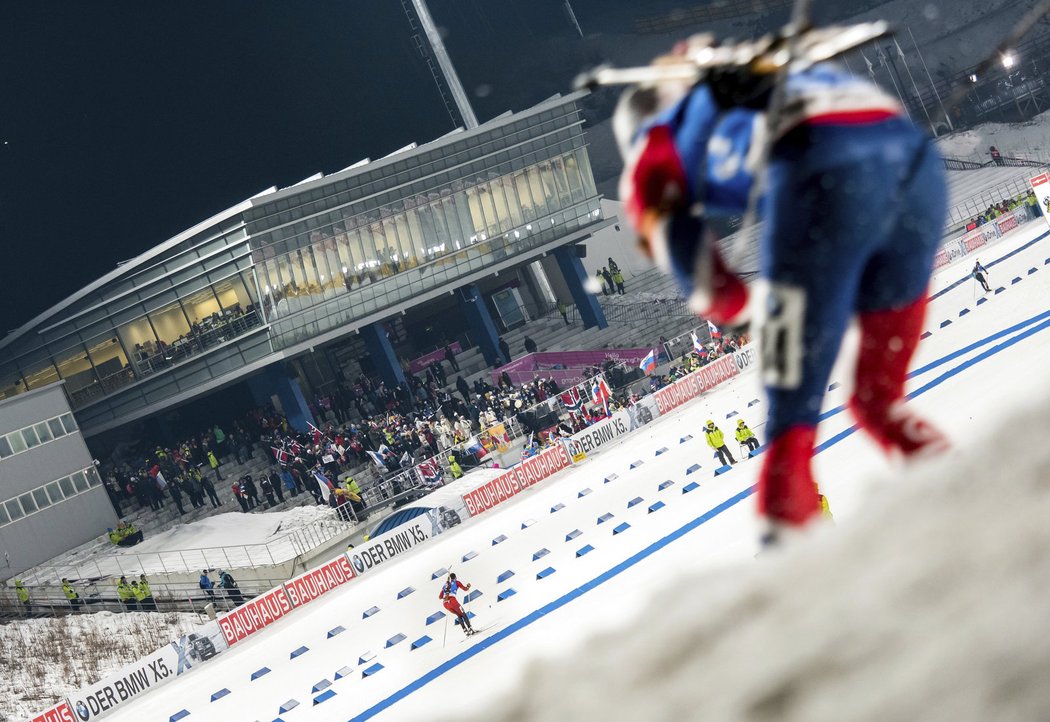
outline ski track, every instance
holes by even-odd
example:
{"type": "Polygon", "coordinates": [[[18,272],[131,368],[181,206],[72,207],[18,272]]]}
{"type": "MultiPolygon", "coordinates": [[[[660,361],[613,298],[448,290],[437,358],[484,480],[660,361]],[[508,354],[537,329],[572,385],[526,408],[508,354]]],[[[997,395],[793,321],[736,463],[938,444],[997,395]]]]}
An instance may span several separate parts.
{"type": "MultiPolygon", "coordinates": [[[[165,719],[185,708],[194,720],[418,720],[459,714],[449,700],[467,700],[476,713],[519,685],[527,665],[564,656],[602,632],[646,624],[639,616],[680,575],[702,571],[714,586],[730,586],[741,565],[751,565],[757,549],[751,491],[760,461],[748,459],[720,477],[699,429],[709,417],[730,435],[738,416],[744,416],[763,442],[764,405],[758,379],[753,370],[670,413],[589,459],[443,535],[407,556],[386,563],[230,649],[200,672],[192,673],[111,714],[113,720],[165,719]],[[485,630],[469,640],[450,624],[443,647],[441,622],[426,626],[425,617],[441,610],[433,571],[449,567],[483,594],[467,606],[485,630]],[[336,695],[313,707],[311,688],[325,678],[336,695]],[[250,674],[265,665],[272,673],[250,683],[250,674]],[[209,697],[224,686],[232,693],[213,703],[209,697]],[[294,698],[300,706],[278,715],[280,706],[294,698]],[[335,681],[334,672],[346,666],[354,673],[335,681]],[[290,653],[304,644],[310,651],[291,660],[290,653]],[[347,631],[328,639],[327,632],[340,624],[347,631]],[[510,588],[516,593],[500,603],[495,597],[510,588]],[[381,611],[364,619],[363,612],[375,605],[381,611]],[[495,579],[509,570],[514,574],[499,585],[495,579]],[[556,570],[539,580],[536,575],[549,567],[556,570]],[[688,475],[685,470],[699,462],[700,470],[688,475]],[[426,635],[432,640],[411,650],[426,635]],[[363,678],[377,662],[382,668],[363,678]],[[398,600],[408,586],[415,591],[398,600]]],[[[931,301],[926,327],[933,335],[920,343],[907,389],[920,392],[912,402],[962,448],[973,441],[1004,401],[1024,398],[1032,378],[1045,378],[1050,339],[1042,312],[1050,310],[1050,243],[1042,223],[1037,221],[983,252],[993,288],[1006,288],[978,306],[966,277],[973,258],[966,257],[939,272],[930,291],[944,291],[931,301]]],[[[842,384],[827,394],[815,471],[838,524],[847,524],[862,511],[877,479],[892,468],[860,434],[851,434],[849,416],[838,411],[849,395],[850,334],[830,381],[842,384]]]]}

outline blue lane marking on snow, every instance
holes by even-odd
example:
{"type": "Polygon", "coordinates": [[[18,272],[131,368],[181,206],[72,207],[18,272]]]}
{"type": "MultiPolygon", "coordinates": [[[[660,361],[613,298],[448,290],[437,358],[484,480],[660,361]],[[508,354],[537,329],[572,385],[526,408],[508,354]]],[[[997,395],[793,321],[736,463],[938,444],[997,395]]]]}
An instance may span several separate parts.
{"type": "MultiPolygon", "coordinates": [[[[1029,248],[1040,241],[1050,236],[1050,230],[999,258],[986,264],[982,264],[987,268],[990,268],[1029,248]]],[[[928,297],[928,300],[933,300],[941,296],[963,284],[971,280],[973,276],[967,275],[928,297]]]]}
{"type": "MultiPolygon", "coordinates": [[[[477,644],[441,664],[349,720],[348,722],[365,722],[431,682],[485,650],[603,584],[751,496],[755,491],[755,487],[749,487],[653,543],[606,571],[486,638],[477,644]]],[[[915,398],[965,370],[1011,347],[1025,338],[1050,327],[1050,321],[1031,328],[946,372],[908,395],[909,399],[915,398]]],[[[818,446],[814,453],[820,453],[852,434],[857,429],[852,426],[818,446]]],[[[593,550],[585,547],[576,553],[584,552],[593,550]]]]}
{"type": "Polygon", "coordinates": [[[177,722],[182,719],[190,715],[190,711],[183,709],[170,716],[169,722],[177,722]]]}
{"type": "MultiPolygon", "coordinates": [[[[948,363],[955,359],[1001,338],[1030,327],[1043,320],[1050,318],[1050,309],[972,343],[931,362],[922,367],[915,369],[908,374],[909,379],[919,376],[948,363]]],[[[838,414],[846,409],[846,405],[841,405],[823,412],[817,419],[821,422],[838,414]]]]}
{"type": "Polygon", "coordinates": [[[230,694],[230,690],[228,688],[224,688],[219,690],[211,695],[210,701],[214,702],[230,694]]]}

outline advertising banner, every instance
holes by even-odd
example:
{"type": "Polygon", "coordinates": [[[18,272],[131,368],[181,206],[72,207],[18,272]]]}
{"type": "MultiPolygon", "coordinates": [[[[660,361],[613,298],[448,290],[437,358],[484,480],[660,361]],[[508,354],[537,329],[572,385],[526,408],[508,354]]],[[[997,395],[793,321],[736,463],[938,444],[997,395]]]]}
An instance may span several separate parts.
{"type": "Polygon", "coordinates": [[[77,722],[68,703],[64,701],[31,718],[29,722],[77,722]]]}
{"type": "Polygon", "coordinates": [[[758,355],[754,344],[747,344],[732,354],[737,367],[739,373],[753,368],[757,368],[758,362],[758,355]]]}
{"type": "Polygon", "coordinates": [[[84,722],[102,717],[114,709],[187,672],[193,667],[210,659],[226,649],[225,641],[217,623],[213,621],[200,627],[176,641],[129,665],[103,680],[70,696],[69,705],[75,714],[75,719],[84,722]]]}
{"type": "Polygon", "coordinates": [[[559,440],[565,448],[567,453],[571,459],[573,464],[578,464],[587,459],[587,454],[584,450],[582,444],[578,441],[571,438],[563,438],[559,440]]]}
{"type": "Polygon", "coordinates": [[[651,422],[660,415],[660,412],[655,398],[652,394],[643,397],[628,407],[628,411],[630,422],[630,430],[632,431],[651,422]]]}
{"type": "Polygon", "coordinates": [[[440,512],[433,510],[416,517],[347,552],[347,556],[355,574],[360,575],[406,553],[444,531],[446,527],[442,521],[440,512]]]}
{"type": "Polygon", "coordinates": [[[230,646],[263,629],[287,614],[292,610],[292,604],[283,586],[275,588],[231,611],[219,616],[218,623],[226,642],[230,646]]]}
{"type": "Polygon", "coordinates": [[[1044,173],[1030,179],[1031,186],[1038,200],[1038,206],[1042,213],[1044,219],[1050,226],[1050,174],[1044,173]]]}
{"type": "Polygon", "coordinates": [[[724,356],[668,386],[661,389],[654,394],[660,415],[663,415],[739,373],[736,362],[732,356],[724,356]]]}
{"type": "Polygon", "coordinates": [[[539,454],[520,463],[495,479],[464,495],[463,500],[470,515],[474,516],[494,507],[557,472],[572,465],[571,458],[563,445],[559,444],[544,451],[539,454]]]}
{"type": "Polygon", "coordinates": [[[632,427],[629,411],[617,411],[611,416],[573,435],[570,439],[577,443],[584,454],[591,455],[602,446],[628,433],[632,427]]]}
{"type": "Polygon", "coordinates": [[[354,569],[345,554],[340,556],[310,571],[296,577],[284,583],[285,590],[294,608],[298,608],[315,600],[332,590],[352,580],[355,576],[354,569]]]}

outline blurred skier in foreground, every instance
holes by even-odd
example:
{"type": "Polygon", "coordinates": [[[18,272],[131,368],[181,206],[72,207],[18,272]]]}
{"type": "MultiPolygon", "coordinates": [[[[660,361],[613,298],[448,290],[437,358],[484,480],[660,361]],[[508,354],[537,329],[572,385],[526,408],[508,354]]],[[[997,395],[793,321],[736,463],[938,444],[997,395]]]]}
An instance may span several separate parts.
{"type": "MultiPolygon", "coordinates": [[[[758,511],[768,522],[762,541],[773,542],[784,528],[800,526],[821,513],[821,503],[810,465],[824,390],[850,318],[856,313],[862,334],[849,407],[862,427],[889,453],[911,458],[946,447],[945,438],[905,408],[903,395],[907,367],[921,333],[933,256],[941,237],[947,205],[941,158],[921,132],[908,121],[898,104],[870,83],[854,79],[832,65],[823,63],[788,76],[781,116],[771,148],[766,191],[757,206],[765,224],[760,242],[761,303],[749,304],[749,289],[728,269],[704,229],[705,216],[744,214],[765,135],[764,115],[773,85],[772,78],[739,70],[713,71],[691,88],[672,83],[627,89],[616,110],[613,126],[626,161],[619,192],[645,252],[677,280],[695,312],[721,326],[738,326],[749,321],[749,306],[755,306],[754,320],[761,334],[762,376],[769,399],[768,446],[758,483],[758,511]]],[[[664,62],[680,62],[689,45],[682,44],[664,62]]]]}

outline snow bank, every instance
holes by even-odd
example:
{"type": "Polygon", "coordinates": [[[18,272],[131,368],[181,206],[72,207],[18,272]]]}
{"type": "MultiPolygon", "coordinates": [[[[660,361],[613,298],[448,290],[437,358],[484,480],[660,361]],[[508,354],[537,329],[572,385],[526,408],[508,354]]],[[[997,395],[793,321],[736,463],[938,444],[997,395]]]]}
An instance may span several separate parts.
{"type": "Polygon", "coordinates": [[[987,150],[993,145],[1000,149],[1004,156],[1050,162],[1050,110],[1022,123],[985,123],[968,130],[962,131],[943,137],[936,141],[938,149],[946,157],[985,162],[991,160],[987,150]]]}
{"type": "Polygon", "coordinates": [[[641,617],[556,663],[533,664],[512,698],[489,708],[480,720],[609,719],[680,720],[684,719],[837,721],[842,720],[1045,720],[1050,701],[1045,675],[1050,666],[1050,619],[1047,615],[1046,584],[1050,571],[1050,449],[1030,442],[1050,432],[1044,392],[1032,395],[1043,404],[1009,418],[976,447],[956,450],[950,458],[902,474],[870,501],[870,510],[845,528],[823,527],[795,546],[728,573],[676,580],[641,617]]]}
{"type": "Polygon", "coordinates": [[[136,612],[123,614],[101,612],[88,615],[21,620],[0,625],[0,722],[23,720],[33,713],[52,705],[67,694],[115,672],[130,662],[167,644],[201,623],[197,615],[178,613],[157,614],[136,612]]]}

